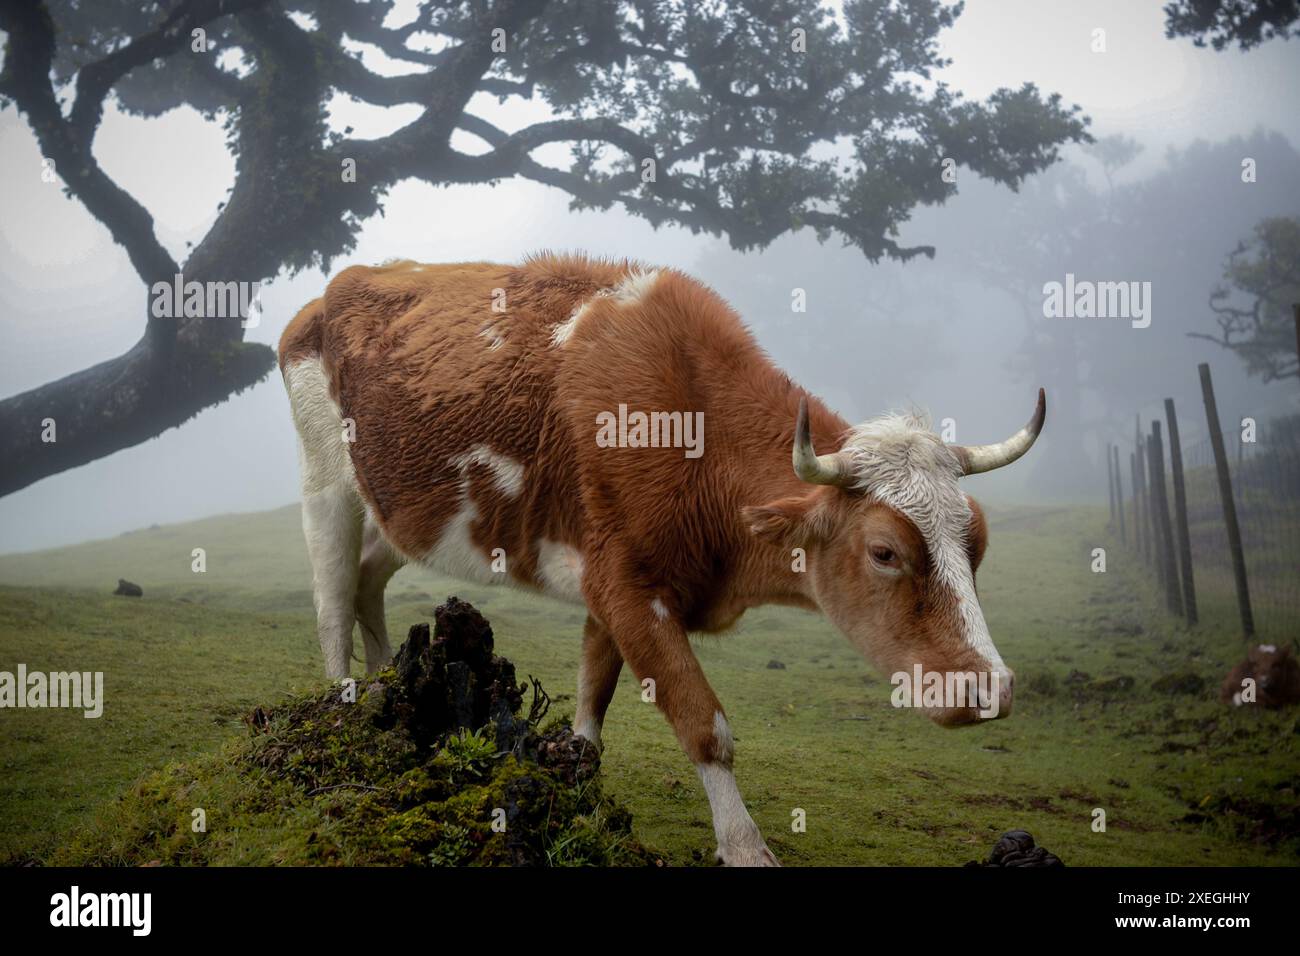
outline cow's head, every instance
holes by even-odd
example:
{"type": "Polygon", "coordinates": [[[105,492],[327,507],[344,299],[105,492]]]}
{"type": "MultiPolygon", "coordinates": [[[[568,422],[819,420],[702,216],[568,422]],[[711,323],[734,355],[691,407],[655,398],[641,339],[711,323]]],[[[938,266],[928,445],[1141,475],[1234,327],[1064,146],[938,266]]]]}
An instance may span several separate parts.
{"type": "Polygon", "coordinates": [[[986,545],[986,527],[980,507],[959,488],[958,478],[1005,466],[1022,456],[1035,442],[1045,419],[1045,397],[1041,388],[1032,420],[1009,440],[989,446],[946,445],[920,416],[891,414],[854,428],[840,452],[818,456],[813,449],[805,400],[800,403],[793,451],[794,471],[803,481],[821,487],[744,511],[752,532],[770,541],[804,548],[811,596],[831,620],[886,676],[907,675],[908,697],[940,725],[958,725],[1010,713],[1014,679],[992,642],[976,595],[975,575],[986,545]],[[932,695],[938,681],[942,694],[937,705],[932,695]],[[961,675],[975,674],[974,689],[961,675]],[[914,684],[919,669],[923,685],[914,684]]]}

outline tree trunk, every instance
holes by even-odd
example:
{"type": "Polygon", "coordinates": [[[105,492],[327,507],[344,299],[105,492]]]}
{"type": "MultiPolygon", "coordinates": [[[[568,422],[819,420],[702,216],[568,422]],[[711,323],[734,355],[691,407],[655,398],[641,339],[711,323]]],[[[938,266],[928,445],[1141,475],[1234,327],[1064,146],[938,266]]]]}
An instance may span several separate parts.
{"type": "Polygon", "coordinates": [[[147,335],[122,355],[0,402],[0,496],[7,495],[41,479],[141,443],[260,381],[275,363],[275,352],[265,345],[230,341],[190,345],[183,341],[161,344],[147,335]]]}

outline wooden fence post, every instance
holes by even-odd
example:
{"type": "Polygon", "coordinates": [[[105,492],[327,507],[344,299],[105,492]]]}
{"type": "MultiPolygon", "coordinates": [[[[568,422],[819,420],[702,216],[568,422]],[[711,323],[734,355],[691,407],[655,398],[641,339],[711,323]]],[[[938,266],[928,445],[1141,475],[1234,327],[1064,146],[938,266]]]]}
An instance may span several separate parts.
{"type": "Polygon", "coordinates": [[[1155,486],[1154,471],[1155,467],[1152,452],[1150,434],[1143,438],[1146,480],[1144,491],[1148,523],[1147,531],[1151,552],[1151,563],[1156,571],[1158,584],[1162,590],[1165,586],[1164,574],[1165,570],[1160,545],[1160,534],[1158,516],[1158,500],[1155,486]]]}
{"type": "Polygon", "coordinates": [[[1165,480],[1163,449],[1159,419],[1152,421],[1149,447],[1152,475],[1153,499],[1155,503],[1159,538],[1160,563],[1163,569],[1162,577],[1165,588],[1167,606],[1170,613],[1181,616],[1183,612],[1168,504],[1165,480]]]}
{"type": "Polygon", "coordinates": [[[1253,638],[1255,631],[1242,545],[1221,427],[1208,363],[1201,363],[1198,367],[1218,479],[1218,483],[1232,561],[1243,633],[1247,640],[1253,638]]]}
{"type": "Polygon", "coordinates": [[[1198,615],[1194,584],[1190,535],[1180,438],[1175,406],[1172,398],[1165,398],[1165,406],[1174,492],[1175,516],[1180,562],[1184,612],[1189,625],[1198,624],[1198,615]]]}
{"type": "Polygon", "coordinates": [[[1139,416],[1135,416],[1135,446],[1138,469],[1138,480],[1142,502],[1143,522],[1143,556],[1150,564],[1152,557],[1154,541],[1152,532],[1153,512],[1149,490],[1146,442],[1142,435],[1139,416]]]}
{"type": "Polygon", "coordinates": [[[1130,454],[1130,474],[1133,502],[1133,525],[1135,533],[1135,552],[1140,553],[1142,548],[1142,517],[1140,509],[1140,505],[1137,472],[1136,452],[1130,454]]]}
{"type": "Polygon", "coordinates": [[[1114,478],[1112,460],[1112,445],[1108,443],[1105,450],[1110,511],[1110,519],[1108,527],[1113,530],[1116,526],[1116,508],[1114,478]]]}
{"type": "Polygon", "coordinates": [[[1118,446],[1111,445],[1114,464],[1116,506],[1119,522],[1120,539],[1122,544],[1127,545],[1125,510],[1122,488],[1122,477],[1118,446]]]}

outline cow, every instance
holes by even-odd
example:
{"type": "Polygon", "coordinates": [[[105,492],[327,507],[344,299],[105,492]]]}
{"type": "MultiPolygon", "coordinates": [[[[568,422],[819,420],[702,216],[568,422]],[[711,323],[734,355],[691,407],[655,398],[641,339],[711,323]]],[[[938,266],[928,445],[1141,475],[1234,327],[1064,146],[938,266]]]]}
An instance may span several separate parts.
{"type": "Polygon", "coordinates": [[[1289,647],[1270,644],[1257,644],[1248,649],[1246,660],[1236,665],[1223,681],[1220,691],[1220,701],[1237,706],[1250,703],[1257,703],[1267,709],[1276,709],[1300,703],[1300,666],[1289,647]]]}
{"type": "Polygon", "coordinates": [[[600,747],[602,724],[624,662],[660,708],[699,775],[711,808],[719,860],[727,865],[778,865],[737,789],[732,728],[691,647],[688,634],[725,632],[752,606],[785,605],[821,612],[881,671],[984,675],[997,690],[965,701],[929,700],[923,709],[934,721],[951,727],[1010,712],[1014,677],[994,646],[975,592],[975,575],[988,541],[984,514],[957,479],[1013,463],[1034,444],[1046,416],[1043,390],[1029,424],[1003,443],[980,446],[945,445],[919,413],[888,414],[853,427],[779,371],[721,296],[679,271],[574,255],[538,254],[518,264],[397,262],[347,268],[289,322],[280,342],[279,360],[300,442],[303,526],[312,565],[319,638],[330,679],[349,674],[354,623],[360,627],[368,673],[390,662],[383,594],[390,577],[408,561],[471,582],[506,583],[586,607],[573,731],[600,747]]]}

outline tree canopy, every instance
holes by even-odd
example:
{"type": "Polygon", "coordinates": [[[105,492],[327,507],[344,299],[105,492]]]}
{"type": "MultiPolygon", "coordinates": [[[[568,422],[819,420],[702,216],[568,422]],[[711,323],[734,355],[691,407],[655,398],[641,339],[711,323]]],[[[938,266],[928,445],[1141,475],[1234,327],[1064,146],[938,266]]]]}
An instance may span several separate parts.
{"type": "Polygon", "coordinates": [[[1266,382],[1300,376],[1300,366],[1296,311],[1300,309],[1300,217],[1270,217],[1258,223],[1251,238],[1238,243],[1225,262],[1223,281],[1210,295],[1210,306],[1220,327],[1217,334],[1189,333],[1194,337],[1212,341],[1237,354],[1246,364],[1248,372],[1266,382]]]}
{"type": "MultiPolygon", "coordinates": [[[[182,272],[187,281],[261,281],[285,271],[322,268],[353,248],[361,227],[399,180],[490,184],[517,176],[565,191],[574,208],[621,208],[648,221],[726,236],[736,249],[761,248],[783,233],[806,228],[856,247],[871,261],[934,253],[933,244],[902,245],[899,230],[916,206],[942,204],[956,189],[945,169],[956,165],[1013,188],[1055,161],[1061,144],[1088,140],[1085,117],[1029,83],[969,102],[939,80],[938,36],[963,10],[934,0],[848,0],[839,16],[814,0],[475,0],[422,3],[410,22],[397,23],[393,0],[180,0],[141,5],[137,0],[14,0],[0,7],[0,26],[7,34],[0,101],[21,111],[69,195],[105,226],[147,286],[182,272]],[[127,113],[153,117],[186,104],[225,126],[235,163],[235,181],[211,228],[181,264],[159,242],[148,210],[103,172],[93,153],[95,136],[110,97],[127,113]],[[420,115],[388,136],[365,140],[331,128],[329,102],[338,93],[377,107],[418,104],[420,115]],[[544,103],[548,119],[505,130],[472,104],[479,95],[544,103]],[[568,145],[568,163],[545,164],[533,154],[551,143],[568,145]],[[475,153],[452,145],[457,130],[482,141],[475,153]],[[372,69],[363,53],[384,57],[405,71],[372,69]]],[[[142,317],[146,332],[130,352],[0,403],[0,494],[147,439],[260,380],[274,364],[269,348],[244,342],[239,321],[142,317]],[[58,422],[58,443],[39,441],[45,417],[58,422]]]]}
{"type": "Polygon", "coordinates": [[[1300,0],[1175,0],[1164,7],[1166,18],[1166,35],[1170,38],[1191,37],[1196,46],[1211,46],[1219,52],[1235,43],[1242,50],[1248,50],[1274,38],[1286,39],[1300,34],[1300,0]]]}

